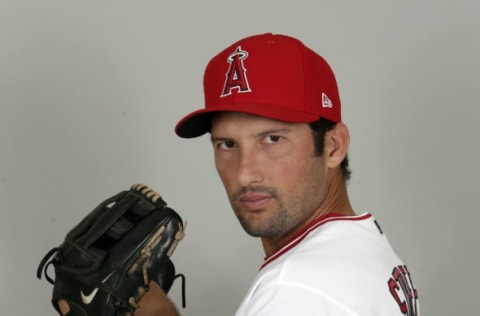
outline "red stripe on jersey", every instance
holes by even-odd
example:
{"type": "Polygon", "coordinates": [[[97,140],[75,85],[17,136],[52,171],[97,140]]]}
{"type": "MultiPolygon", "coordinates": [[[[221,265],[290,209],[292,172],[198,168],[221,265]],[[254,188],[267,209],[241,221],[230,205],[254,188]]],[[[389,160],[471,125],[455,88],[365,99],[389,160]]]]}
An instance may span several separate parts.
{"type": "Polygon", "coordinates": [[[336,213],[331,213],[324,216],[318,218],[314,220],[307,225],[298,232],[280,249],[269,257],[266,257],[264,262],[260,268],[260,270],[270,263],[290,250],[300,243],[309,233],[317,228],[322,225],[328,222],[342,220],[355,221],[364,220],[373,216],[369,213],[366,213],[362,215],[356,216],[348,216],[336,213]]]}

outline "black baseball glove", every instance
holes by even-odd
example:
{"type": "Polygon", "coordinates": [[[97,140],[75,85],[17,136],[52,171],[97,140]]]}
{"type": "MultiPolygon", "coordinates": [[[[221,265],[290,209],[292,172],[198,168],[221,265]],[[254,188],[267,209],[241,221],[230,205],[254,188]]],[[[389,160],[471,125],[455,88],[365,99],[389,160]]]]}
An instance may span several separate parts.
{"type": "Polygon", "coordinates": [[[160,195],[145,185],[135,184],[127,191],[123,191],[102,202],[67,234],[62,244],[48,252],[40,263],[37,272],[37,278],[41,278],[43,273],[48,281],[53,284],[52,304],[59,313],[58,300],[63,299],[69,303],[70,311],[68,315],[99,316],[133,315],[140,300],[149,289],[149,284],[153,279],[167,294],[176,277],[180,276],[182,280],[183,303],[185,307],[184,276],[175,274],[175,268],[170,258],[178,243],[184,236],[184,224],[181,217],[167,205],[160,195]],[[54,266],[55,278],[50,277],[47,270],[50,265],[54,266]]]}

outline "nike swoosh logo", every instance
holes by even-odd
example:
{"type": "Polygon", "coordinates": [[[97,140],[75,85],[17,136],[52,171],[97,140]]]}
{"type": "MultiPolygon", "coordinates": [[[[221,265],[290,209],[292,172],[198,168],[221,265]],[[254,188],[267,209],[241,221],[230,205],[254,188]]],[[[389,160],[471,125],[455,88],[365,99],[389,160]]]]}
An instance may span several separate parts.
{"type": "MultiPolygon", "coordinates": [[[[81,297],[82,302],[87,305],[88,305],[92,302],[96,295],[99,289],[98,287],[97,287],[93,289],[88,295],[84,294],[82,290],[80,291],[81,297]]],[[[111,276],[113,272],[112,271],[103,281],[102,279],[102,283],[105,283],[111,276]]]]}

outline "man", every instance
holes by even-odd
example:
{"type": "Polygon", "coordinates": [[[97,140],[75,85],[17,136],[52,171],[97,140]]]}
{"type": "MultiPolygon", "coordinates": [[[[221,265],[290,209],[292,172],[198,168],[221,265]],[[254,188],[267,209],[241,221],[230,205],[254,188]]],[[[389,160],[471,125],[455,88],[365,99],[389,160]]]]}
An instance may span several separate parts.
{"type": "Polygon", "coordinates": [[[213,146],[217,171],[226,189],[232,207],[246,233],[261,239],[267,257],[236,315],[419,315],[417,293],[413,285],[407,268],[391,248],[384,234],[370,213],[355,215],[348,198],[346,183],[350,175],[347,156],[350,132],[341,120],[341,106],[335,77],[327,62],[297,39],[282,35],[262,34],[245,38],[233,44],[212,59],[206,69],[204,78],[205,108],[189,114],[176,125],[176,134],[189,139],[210,132],[213,146]]]}
{"type": "MultiPolygon", "coordinates": [[[[267,258],[235,315],[330,315],[334,316],[373,315],[419,315],[417,294],[407,268],[392,249],[380,227],[370,213],[355,214],[349,201],[346,184],[350,176],[347,154],[349,142],[349,131],[341,119],[341,106],[336,81],[332,70],[324,59],[295,38],[267,33],[248,37],[231,45],[214,57],[206,67],[204,78],[205,107],[186,116],[177,124],[175,131],[180,137],[191,138],[210,133],[215,159],[216,168],[224,185],[232,207],[242,226],[248,234],[260,238],[267,258]]],[[[144,297],[138,315],[161,315],[160,309],[168,307],[165,298],[156,286],[144,297]]]]}

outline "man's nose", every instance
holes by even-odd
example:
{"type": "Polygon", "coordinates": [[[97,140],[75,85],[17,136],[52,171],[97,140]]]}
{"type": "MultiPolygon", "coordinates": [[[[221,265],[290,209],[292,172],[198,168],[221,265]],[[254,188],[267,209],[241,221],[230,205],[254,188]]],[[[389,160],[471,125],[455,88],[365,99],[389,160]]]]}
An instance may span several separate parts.
{"type": "Polygon", "coordinates": [[[263,181],[263,173],[261,160],[261,156],[255,148],[245,148],[241,150],[239,159],[238,168],[238,181],[241,186],[248,186],[254,183],[259,183],[263,181]]]}

